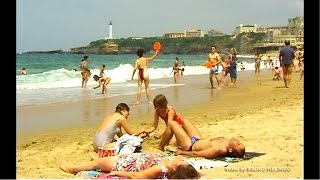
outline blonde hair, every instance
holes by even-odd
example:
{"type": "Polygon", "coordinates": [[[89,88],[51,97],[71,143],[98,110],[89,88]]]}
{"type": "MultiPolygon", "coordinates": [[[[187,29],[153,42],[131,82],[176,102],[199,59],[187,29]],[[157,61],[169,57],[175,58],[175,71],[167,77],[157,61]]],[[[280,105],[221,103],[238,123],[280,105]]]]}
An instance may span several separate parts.
{"type": "Polygon", "coordinates": [[[237,50],[235,48],[231,48],[230,51],[230,53],[235,54],[237,54],[237,50]]]}

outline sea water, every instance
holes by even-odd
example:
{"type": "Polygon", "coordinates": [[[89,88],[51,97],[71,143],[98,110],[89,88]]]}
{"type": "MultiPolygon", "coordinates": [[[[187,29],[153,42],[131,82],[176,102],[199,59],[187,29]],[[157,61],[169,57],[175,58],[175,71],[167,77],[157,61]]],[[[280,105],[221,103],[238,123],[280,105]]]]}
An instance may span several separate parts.
{"type": "MultiPolygon", "coordinates": [[[[97,85],[92,76],[98,74],[103,63],[106,67],[105,74],[111,78],[111,82],[107,86],[107,91],[108,97],[125,95],[137,93],[137,77],[138,73],[137,71],[132,82],[131,78],[134,65],[137,55],[133,54],[105,55],[97,55],[89,54],[89,65],[92,75],[88,82],[85,90],[81,88],[81,83],[80,64],[84,54],[32,54],[24,53],[16,55],[16,106],[31,106],[52,103],[58,103],[80,101],[101,98],[105,98],[105,96],[101,96],[101,88],[95,90],[91,88],[97,85]],[[27,75],[19,74],[23,66],[27,69],[27,75]]],[[[157,58],[148,64],[148,68],[150,79],[160,79],[173,77],[172,68],[176,57],[185,64],[183,76],[194,75],[208,74],[209,69],[201,65],[208,59],[208,54],[200,55],[168,55],[160,54],[157,58]]],[[[250,55],[238,55],[238,61],[243,63],[246,69],[244,70],[254,70],[254,56],[250,55]]],[[[154,89],[165,88],[174,86],[173,81],[169,81],[165,83],[151,83],[149,88],[154,89]]],[[[145,57],[149,57],[154,54],[145,54],[145,57]]],[[[240,62],[236,70],[240,71],[240,62]]],[[[263,62],[260,69],[264,68],[263,62]]],[[[221,66],[219,70],[221,73],[221,66]]]]}

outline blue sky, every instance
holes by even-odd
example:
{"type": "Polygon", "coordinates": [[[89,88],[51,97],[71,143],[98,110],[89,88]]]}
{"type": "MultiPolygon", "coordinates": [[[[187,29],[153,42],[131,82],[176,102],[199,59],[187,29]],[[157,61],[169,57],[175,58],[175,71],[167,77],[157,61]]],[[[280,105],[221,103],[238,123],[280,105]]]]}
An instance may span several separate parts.
{"type": "Polygon", "coordinates": [[[288,19],[298,16],[303,16],[303,0],[16,0],[16,35],[17,39],[16,50],[18,52],[41,50],[52,50],[61,49],[68,50],[73,47],[86,46],[92,41],[103,39],[109,36],[109,21],[113,23],[112,29],[114,38],[126,38],[134,36],[150,37],[161,36],[166,32],[182,32],[186,29],[195,28],[201,28],[206,34],[209,29],[219,30],[227,34],[231,34],[239,24],[257,24],[258,27],[279,26],[287,25],[288,19]]]}

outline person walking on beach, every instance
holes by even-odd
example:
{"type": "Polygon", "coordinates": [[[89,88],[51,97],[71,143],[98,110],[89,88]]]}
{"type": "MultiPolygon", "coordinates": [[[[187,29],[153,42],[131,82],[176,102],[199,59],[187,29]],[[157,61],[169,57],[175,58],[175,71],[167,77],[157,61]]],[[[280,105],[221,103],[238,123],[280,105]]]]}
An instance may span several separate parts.
{"type": "Polygon", "coordinates": [[[229,55],[227,58],[223,57],[221,58],[222,72],[221,71],[220,85],[223,86],[224,84],[225,78],[229,73],[228,68],[230,65],[231,61],[229,57],[229,55]]]}
{"type": "Polygon", "coordinates": [[[256,75],[260,73],[260,68],[261,58],[259,54],[257,53],[256,52],[256,56],[254,60],[255,62],[255,73],[256,75]]]}
{"type": "Polygon", "coordinates": [[[295,54],[293,49],[294,48],[290,47],[290,41],[287,40],[284,42],[285,46],[281,48],[279,55],[280,66],[282,67],[284,84],[285,84],[285,87],[288,88],[290,87],[291,79],[293,67],[293,59],[295,58],[295,54]]]}
{"type": "Polygon", "coordinates": [[[229,59],[231,60],[230,65],[229,67],[228,65],[228,71],[230,75],[231,81],[230,85],[234,87],[235,87],[235,85],[237,77],[237,56],[236,58],[237,50],[235,48],[231,48],[230,50],[229,59]]]}
{"type": "Polygon", "coordinates": [[[174,76],[174,83],[176,84],[177,83],[177,79],[178,79],[180,75],[180,71],[181,69],[179,67],[179,60],[177,56],[175,59],[175,61],[173,65],[172,71],[171,71],[170,75],[171,75],[173,71],[174,75],[173,78],[174,76]]]}
{"type": "Polygon", "coordinates": [[[86,88],[87,81],[88,81],[91,76],[91,73],[88,67],[88,61],[89,57],[86,55],[85,55],[82,60],[82,62],[80,66],[82,79],[82,88],[86,88]]]}
{"type": "Polygon", "coordinates": [[[304,58],[302,54],[301,57],[299,59],[299,66],[300,80],[302,80],[304,73],[304,58]]]}
{"type": "Polygon", "coordinates": [[[97,86],[93,87],[93,89],[97,89],[98,88],[102,85],[102,94],[105,94],[107,90],[107,87],[106,87],[109,83],[111,79],[110,77],[104,76],[100,77],[96,75],[95,76],[94,74],[93,79],[99,83],[97,86]]]}
{"type": "Polygon", "coordinates": [[[150,97],[149,77],[148,68],[148,63],[155,59],[159,54],[159,51],[156,51],[154,55],[151,57],[144,57],[144,53],[143,49],[138,49],[137,52],[137,54],[139,58],[136,60],[131,79],[133,80],[134,75],[137,69],[138,69],[139,73],[138,74],[138,86],[137,101],[133,104],[140,104],[141,93],[142,89],[142,83],[144,82],[146,94],[148,101],[149,104],[151,104],[150,97]]]}
{"type": "Polygon", "coordinates": [[[216,82],[217,80],[218,89],[221,89],[220,85],[220,81],[218,75],[218,64],[222,63],[221,62],[221,60],[220,56],[217,51],[217,47],[214,45],[211,46],[211,51],[208,56],[208,61],[213,65],[210,67],[209,74],[210,88],[213,89],[213,75],[215,76],[216,82]]]}
{"type": "Polygon", "coordinates": [[[96,152],[98,151],[98,147],[103,147],[108,144],[113,142],[116,134],[119,138],[120,137],[124,134],[123,133],[120,129],[124,129],[126,133],[131,135],[134,134],[142,138],[148,135],[146,134],[144,130],[132,130],[130,126],[128,121],[129,113],[130,109],[128,105],[124,103],[119,103],[116,108],[115,112],[112,114],[104,118],[99,128],[94,137],[93,144],[94,151],[96,152]]]}
{"type": "Polygon", "coordinates": [[[104,63],[100,69],[99,76],[102,77],[107,75],[104,73],[105,69],[105,66],[104,63]]]}

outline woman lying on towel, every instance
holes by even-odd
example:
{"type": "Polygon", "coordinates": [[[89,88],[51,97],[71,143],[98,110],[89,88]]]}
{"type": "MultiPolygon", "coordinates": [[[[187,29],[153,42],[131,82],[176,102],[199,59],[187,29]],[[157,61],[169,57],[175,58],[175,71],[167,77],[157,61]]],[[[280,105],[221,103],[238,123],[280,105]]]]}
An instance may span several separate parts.
{"type": "Polygon", "coordinates": [[[174,134],[179,148],[176,153],[178,155],[185,155],[193,157],[202,157],[210,159],[220,157],[243,157],[245,153],[245,148],[243,144],[238,140],[234,138],[228,139],[223,137],[213,138],[201,138],[198,130],[191,122],[184,118],[183,124],[184,128],[175,121],[169,121],[166,129],[163,134],[159,147],[160,150],[163,150],[165,145],[169,142],[174,134]]]}
{"type": "Polygon", "coordinates": [[[109,156],[82,163],[75,165],[71,165],[63,164],[59,166],[63,171],[74,174],[81,171],[95,170],[99,169],[103,172],[110,173],[107,175],[136,179],[166,179],[164,178],[173,179],[197,179],[201,176],[194,167],[186,161],[184,159],[182,156],[176,156],[171,159],[173,160],[168,159],[167,156],[161,153],[134,153],[130,154],[126,154],[114,156],[109,156]]]}
{"type": "Polygon", "coordinates": [[[114,113],[104,118],[101,125],[96,133],[94,137],[93,143],[94,151],[97,152],[98,147],[103,147],[108,144],[113,142],[116,134],[120,138],[123,134],[121,130],[123,128],[127,134],[131,134],[129,135],[135,134],[136,136],[143,137],[147,136],[147,132],[146,134],[144,130],[137,130],[135,131],[131,129],[128,120],[129,113],[130,109],[127,104],[123,103],[121,103],[117,105],[116,110],[114,113]]]}

